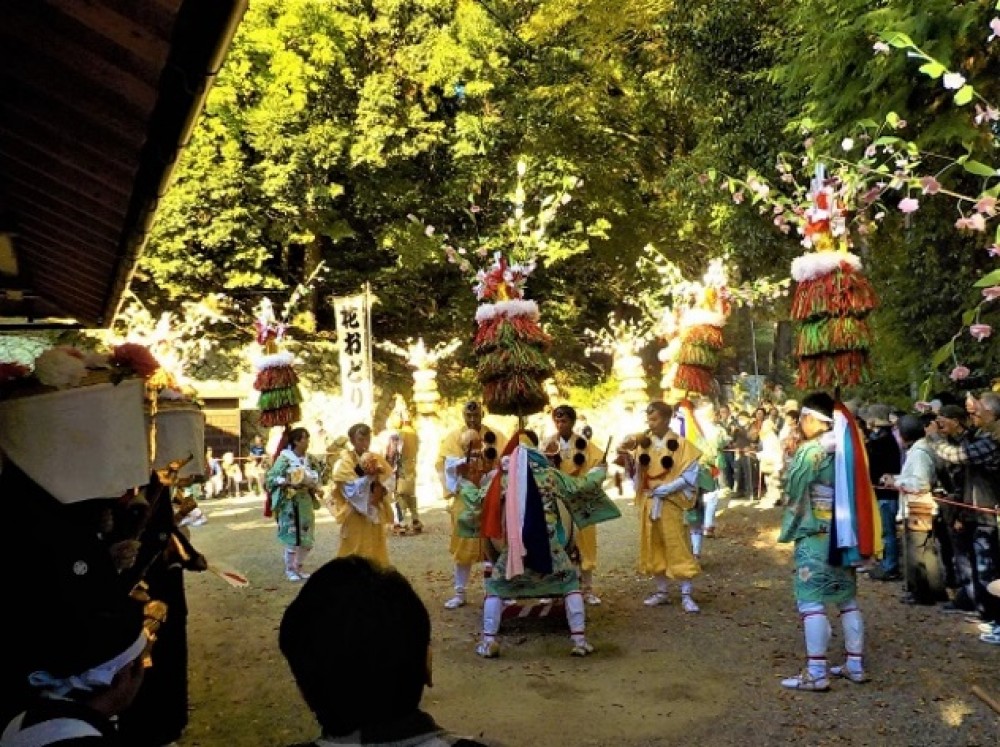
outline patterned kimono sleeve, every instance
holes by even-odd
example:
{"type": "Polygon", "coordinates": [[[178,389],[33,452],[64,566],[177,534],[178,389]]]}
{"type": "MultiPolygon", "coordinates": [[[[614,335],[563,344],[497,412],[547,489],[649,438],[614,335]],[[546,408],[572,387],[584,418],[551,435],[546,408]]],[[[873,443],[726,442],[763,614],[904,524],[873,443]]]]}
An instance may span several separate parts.
{"type": "Polygon", "coordinates": [[[274,464],[267,472],[265,483],[267,489],[271,495],[272,510],[276,511],[280,510],[281,505],[288,499],[292,492],[287,485],[287,476],[289,465],[288,459],[283,455],[279,455],[274,464]]]}
{"type": "Polygon", "coordinates": [[[479,488],[467,481],[462,481],[459,486],[456,495],[457,500],[461,502],[456,524],[456,533],[460,538],[480,538],[483,501],[486,495],[487,487],[479,488]]]}
{"type": "Polygon", "coordinates": [[[826,455],[817,441],[809,441],[799,447],[789,468],[784,487],[787,502],[783,516],[782,526],[778,539],[779,543],[792,542],[808,534],[813,520],[810,499],[810,487],[817,480],[826,455]]]}

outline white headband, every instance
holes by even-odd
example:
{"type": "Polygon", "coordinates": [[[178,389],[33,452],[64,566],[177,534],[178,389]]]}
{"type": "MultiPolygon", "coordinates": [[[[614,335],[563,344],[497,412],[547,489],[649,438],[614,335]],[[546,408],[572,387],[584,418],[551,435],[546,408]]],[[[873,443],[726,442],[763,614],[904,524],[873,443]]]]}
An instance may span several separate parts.
{"type": "Polygon", "coordinates": [[[802,407],[800,411],[800,415],[810,415],[823,422],[830,423],[834,422],[833,418],[813,409],[806,407],[802,407]]]}
{"type": "Polygon", "coordinates": [[[74,690],[89,692],[96,687],[107,687],[118,673],[140,656],[146,648],[148,639],[144,629],[133,644],[127,649],[110,660],[77,675],[71,675],[64,678],[56,677],[45,671],[37,671],[30,674],[28,679],[32,686],[41,690],[43,695],[47,697],[63,698],[74,690]]]}

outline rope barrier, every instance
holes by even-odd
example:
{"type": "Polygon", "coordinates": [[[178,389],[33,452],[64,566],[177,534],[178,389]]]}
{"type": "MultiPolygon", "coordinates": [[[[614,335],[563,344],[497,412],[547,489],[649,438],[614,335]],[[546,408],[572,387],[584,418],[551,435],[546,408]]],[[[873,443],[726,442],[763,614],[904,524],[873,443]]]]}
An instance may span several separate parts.
{"type": "Polygon", "coordinates": [[[966,510],[980,512],[1000,516],[1000,510],[973,506],[963,503],[937,497],[932,498],[937,502],[957,506],[966,510]]]}

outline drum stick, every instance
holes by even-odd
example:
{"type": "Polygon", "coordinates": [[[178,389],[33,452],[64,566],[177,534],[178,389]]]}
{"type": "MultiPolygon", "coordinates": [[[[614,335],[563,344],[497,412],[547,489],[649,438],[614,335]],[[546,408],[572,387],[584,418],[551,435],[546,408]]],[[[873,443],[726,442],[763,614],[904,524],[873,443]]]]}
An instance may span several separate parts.
{"type": "Polygon", "coordinates": [[[609,437],[607,445],[602,457],[601,463],[606,463],[608,455],[609,454],[613,439],[613,437],[609,437]]]}

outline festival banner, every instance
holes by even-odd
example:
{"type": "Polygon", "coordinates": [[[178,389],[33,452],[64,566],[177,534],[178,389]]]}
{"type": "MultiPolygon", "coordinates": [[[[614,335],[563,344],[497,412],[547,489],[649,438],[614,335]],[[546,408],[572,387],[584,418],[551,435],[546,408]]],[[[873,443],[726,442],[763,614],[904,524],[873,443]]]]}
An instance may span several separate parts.
{"type": "Polygon", "coordinates": [[[372,423],[373,397],[369,294],[366,287],[366,293],[358,295],[334,298],[341,377],[342,398],[345,409],[350,413],[350,422],[372,423]]]}

